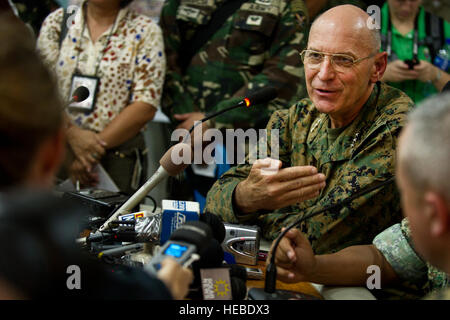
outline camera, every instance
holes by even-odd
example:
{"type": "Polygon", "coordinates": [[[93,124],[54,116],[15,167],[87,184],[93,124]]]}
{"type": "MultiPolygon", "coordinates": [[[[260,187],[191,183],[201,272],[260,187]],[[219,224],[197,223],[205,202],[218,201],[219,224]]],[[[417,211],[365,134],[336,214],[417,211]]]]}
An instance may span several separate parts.
{"type": "Polygon", "coordinates": [[[413,66],[420,64],[419,60],[415,58],[411,59],[408,59],[404,60],[404,63],[408,65],[408,69],[411,70],[415,67],[413,66]]]}

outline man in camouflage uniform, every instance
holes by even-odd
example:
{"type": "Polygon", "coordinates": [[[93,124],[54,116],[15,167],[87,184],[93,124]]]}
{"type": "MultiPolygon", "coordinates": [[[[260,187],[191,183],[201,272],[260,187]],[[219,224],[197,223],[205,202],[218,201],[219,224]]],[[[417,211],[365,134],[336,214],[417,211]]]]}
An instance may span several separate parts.
{"type": "MultiPolygon", "coordinates": [[[[449,182],[450,168],[448,161],[450,157],[450,92],[426,100],[410,114],[408,123],[399,140],[396,174],[397,181],[402,195],[402,206],[405,216],[401,223],[391,226],[375,237],[372,245],[352,246],[333,254],[315,256],[307,240],[296,230],[289,231],[281,241],[276,256],[279,279],[287,282],[308,281],[330,285],[365,286],[368,279],[367,268],[372,265],[380,267],[381,289],[392,292],[406,288],[415,289],[423,295],[430,292],[426,299],[450,299],[450,289],[448,285],[450,270],[450,188],[449,182]]],[[[413,292],[406,290],[403,298],[413,292]]],[[[378,289],[374,294],[380,296],[378,289]]]]}
{"type": "MultiPolygon", "coordinates": [[[[252,165],[241,165],[230,170],[219,179],[208,193],[206,210],[219,215],[227,222],[259,225],[265,238],[274,239],[283,228],[301,216],[346,199],[361,189],[389,179],[394,173],[394,157],[396,141],[412,102],[404,93],[379,82],[386,66],[386,53],[378,52],[380,44],[378,33],[366,28],[367,14],[355,6],[345,5],[330,9],[315,21],[311,28],[307,50],[303,53],[307,88],[310,99],[303,99],[288,110],[277,111],[272,116],[267,127],[268,135],[267,141],[271,141],[270,130],[279,129],[279,160],[258,160],[252,165]],[[267,166],[282,168],[274,174],[267,174],[267,166]]],[[[299,227],[309,238],[316,253],[325,253],[338,250],[350,245],[370,242],[375,235],[394,223],[400,221],[399,198],[395,186],[391,184],[357,199],[337,212],[328,212],[303,222],[299,227]]]]}
{"type": "Polygon", "coordinates": [[[179,128],[190,129],[194,121],[203,118],[205,113],[221,110],[240,100],[250,92],[261,87],[272,86],[278,89],[278,98],[271,102],[266,106],[259,106],[246,110],[238,109],[218,117],[209,126],[235,128],[264,127],[273,111],[287,106],[296,93],[305,95],[302,63],[297,53],[304,48],[307,22],[304,4],[301,0],[249,0],[244,2],[194,55],[191,61],[182,61],[186,55],[186,48],[192,45],[192,39],[196,31],[210,22],[212,15],[220,11],[225,0],[200,1],[196,0],[167,0],[162,9],[160,23],[164,34],[167,63],[167,71],[162,104],[163,110],[179,128]]]}

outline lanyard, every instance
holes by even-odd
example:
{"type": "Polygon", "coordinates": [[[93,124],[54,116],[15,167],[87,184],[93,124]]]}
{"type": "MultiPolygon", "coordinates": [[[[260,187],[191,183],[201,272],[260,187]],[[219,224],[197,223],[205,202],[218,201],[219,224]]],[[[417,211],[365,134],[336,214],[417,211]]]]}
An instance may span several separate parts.
{"type": "MultiPolygon", "coordinates": [[[[419,13],[421,12],[418,12],[415,18],[414,26],[413,45],[413,59],[417,60],[418,62],[418,21],[419,13]]],[[[391,19],[388,12],[387,39],[387,46],[386,50],[388,55],[388,57],[390,57],[392,53],[392,32],[391,19]]]]}
{"type": "MultiPolygon", "coordinates": [[[[103,60],[104,55],[109,44],[117,22],[117,19],[119,15],[119,13],[118,13],[113,24],[105,45],[102,51],[101,50],[101,54],[98,58],[96,63],[95,72],[94,76],[96,77],[102,60],[103,60]]],[[[81,33],[79,46],[80,50],[77,50],[77,56],[76,60],[75,73],[77,73],[78,72],[79,58],[81,50],[82,45],[82,41],[84,34],[87,22],[87,13],[86,15],[86,19],[84,19],[83,27],[81,33]]]]}

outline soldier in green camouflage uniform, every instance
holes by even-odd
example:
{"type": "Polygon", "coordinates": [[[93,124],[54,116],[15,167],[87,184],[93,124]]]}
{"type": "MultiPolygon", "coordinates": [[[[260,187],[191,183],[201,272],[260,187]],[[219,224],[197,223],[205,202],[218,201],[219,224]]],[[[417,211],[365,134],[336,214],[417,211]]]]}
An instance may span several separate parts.
{"type": "MultiPolygon", "coordinates": [[[[289,225],[301,215],[305,215],[327,205],[341,201],[363,188],[387,179],[394,174],[394,158],[396,141],[412,103],[408,97],[400,91],[381,83],[373,91],[358,117],[348,127],[341,129],[328,129],[328,115],[318,112],[311,100],[303,99],[288,110],[277,111],[271,118],[267,127],[269,134],[267,140],[271,142],[270,129],[279,129],[280,141],[279,155],[284,167],[312,165],[325,175],[327,184],[318,198],[313,199],[268,213],[258,213],[250,218],[238,216],[234,213],[232,200],[234,190],[237,184],[248,176],[252,165],[240,165],[225,173],[209,192],[207,200],[207,211],[219,214],[226,222],[256,224],[261,226],[264,238],[273,239],[281,232],[281,227],[289,225]]],[[[300,229],[307,235],[317,254],[338,250],[349,245],[369,242],[376,235],[390,225],[401,219],[398,193],[393,185],[372,192],[365,196],[352,202],[351,206],[344,208],[336,215],[329,213],[317,216],[301,224],[300,229]]]]}
{"type": "Polygon", "coordinates": [[[210,21],[212,15],[225,0],[200,1],[196,0],[167,0],[162,9],[160,22],[164,35],[167,60],[167,71],[162,103],[163,111],[176,123],[180,123],[172,115],[196,112],[204,113],[220,110],[241,99],[254,89],[273,85],[279,92],[278,98],[266,105],[247,110],[239,109],[216,118],[215,127],[239,127],[246,128],[256,126],[264,127],[273,111],[288,106],[298,90],[304,97],[303,69],[298,52],[304,48],[308,22],[305,14],[304,3],[300,0],[248,0],[234,13],[226,21],[202,48],[197,52],[184,70],[180,65],[180,61],[196,30],[210,21]]]}
{"type": "Polygon", "coordinates": [[[53,0],[42,0],[38,1],[24,0],[11,0],[17,9],[20,19],[31,26],[36,36],[38,35],[42,24],[45,18],[53,11],[59,8],[59,5],[53,0]]]}
{"type": "MultiPolygon", "coordinates": [[[[424,294],[428,292],[433,292],[430,298],[435,299],[434,295],[439,295],[443,293],[442,289],[448,288],[448,275],[425,261],[416,252],[412,239],[408,219],[404,218],[401,223],[392,226],[376,236],[373,242],[375,246],[383,255],[395,272],[403,286],[416,289],[418,293],[424,294]]],[[[393,294],[396,294],[398,289],[391,289],[393,294]]],[[[398,295],[404,295],[402,291],[398,295]]],[[[446,298],[450,299],[450,296],[446,298]]]]}
{"type": "MultiPolygon", "coordinates": [[[[367,84],[360,73],[359,81],[349,84],[348,96],[358,96],[357,89],[366,87],[369,94],[367,100],[362,101],[356,119],[339,128],[330,128],[330,122],[334,119],[326,112],[319,112],[318,107],[311,99],[305,98],[289,109],[275,112],[268,123],[268,141],[271,141],[270,130],[278,128],[280,137],[279,158],[282,163],[282,170],[312,166],[325,177],[326,187],[320,189],[320,196],[306,199],[291,200],[292,204],[284,207],[266,208],[244,215],[236,208],[235,189],[251,179],[252,166],[248,164],[233,168],[222,176],[208,192],[206,210],[219,215],[226,221],[233,223],[257,224],[261,227],[263,236],[268,239],[274,239],[280,232],[282,227],[287,226],[300,216],[308,214],[325,206],[342,201],[361,189],[386,180],[394,175],[395,146],[397,138],[406,118],[406,114],[412,106],[412,102],[403,92],[378,82],[376,74],[371,85],[367,84]]],[[[301,223],[300,228],[308,237],[316,253],[324,253],[337,250],[353,244],[370,243],[374,236],[389,226],[401,220],[398,193],[394,185],[388,185],[355,200],[338,212],[328,212],[301,223]]],[[[341,11],[345,13],[340,21],[361,15],[360,20],[365,21],[366,13],[353,6],[340,6],[327,11],[326,19],[339,19],[341,11]]],[[[313,37],[313,25],[308,46],[313,42],[324,41],[320,46],[336,45],[325,39],[328,29],[314,31],[321,36],[313,37]]],[[[345,41],[361,47],[363,43],[360,39],[350,41],[344,32],[342,38],[334,41],[344,47],[335,51],[343,52],[352,46],[345,41]]],[[[305,61],[306,79],[309,96],[318,94],[315,89],[310,91],[311,84],[318,79],[309,75],[310,69],[305,61]]],[[[337,89],[336,76],[327,64],[328,70],[319,71],[328,74],[327,82],[337,89]]],[[[350,74],[360,72],[354,64],[349,70],[350,74]]],[[[316,180],[310,185],[318,185],[322,179],[310,177],[316,180]]],[[[346,94],[344,90],[335,104],[340,106],[341,96],[346,94]]],[[[341,80],[347,82],[347,74],[343,74],[341,80]]],[[[356,108],[344,101],[346,108],[356,108]]],[[[324,89],[328,87],[322,80],[320,85],[324,89]]],[[[322,105],[322,99],[313,98],[322,105]]],[[[246,197],[255,198],[254,192],[246,197]]],[[[334,92],[330,99],[338,96],[334,92]]],[[[369,52],[376,52],[374,46],[369,52]]],[[[382,55],[375,58],[383,60],[382,55]]],[[[363,65],[358,65],[362,71],[363,65]]]]}

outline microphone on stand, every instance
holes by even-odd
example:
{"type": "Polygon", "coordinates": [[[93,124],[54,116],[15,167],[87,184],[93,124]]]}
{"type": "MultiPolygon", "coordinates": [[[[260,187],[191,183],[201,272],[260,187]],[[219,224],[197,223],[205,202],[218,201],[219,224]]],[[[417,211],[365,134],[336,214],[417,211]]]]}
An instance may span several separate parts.
{"type": "Polygon", "coordinates": [[[244,98],[236,104],[221,110],[211,114],[207,114],[206,117],[200,120],[194,125],[193,125],[189,131],[190,133],[199,124],[209,120],[229,111],[242,106],[248,107],[256,105],[270,101],[276,98],[278,94],[277,90],[273,87],[266,87],[244,98]]]}
{"type": "Polygon", "coordinates": [[[368,193],[391,183],[395,182],[395,177],[392,177],[387,180],[378,184],[366,188],[360,191],[338,203],[332,204],[308,215],[300,217],[286,228],[277,238],[273,247],[270,261],[266,269],[265,282],[265,289],[255,288],[250,289],[248,295],[251,300],[284,300],[298,297],[298,293],[284,290],[276,290],[276,283],[277,273],[275,261],[276,251],[281,240],[289,230],[306,220],[323,213],[327,211],[333,211],[350,203],[354,200],[368,193]]]}
{"type": "MultiPolygon", "coordinates": [[[[182,142],[174,145],[164,154],[160,161],[160,166],[150,179],[127,200],[99,229],[99,231],[103,231],[108,228],[110,223],[121,215],[128,213],[140,203],[150,191],[164,179],[170,176],[176,176],[182,172],[192,163],[193,157],[193,144],[184,142],[185,138],[182,142]],[[172,155],[174,152],[184,159],[184,155],[188,155],[190,159],[189,163],[182,162],[178,164],[172,160],[172,155]]],[[[245,106],[249,107],[252,105],[270,101],[277,96],[277,90],[272,87],[268,87],[262,89],[251,95],[243,99],[235,105],[210,115],[199,121],[196,125],[215,117],[223,113],[238,107],[245,106]]],[[[191,129],[191,131],[195,126],[195,124],[191,129]]]]}

